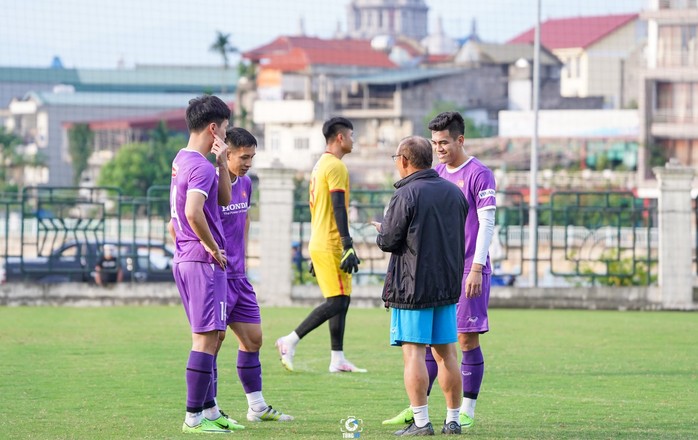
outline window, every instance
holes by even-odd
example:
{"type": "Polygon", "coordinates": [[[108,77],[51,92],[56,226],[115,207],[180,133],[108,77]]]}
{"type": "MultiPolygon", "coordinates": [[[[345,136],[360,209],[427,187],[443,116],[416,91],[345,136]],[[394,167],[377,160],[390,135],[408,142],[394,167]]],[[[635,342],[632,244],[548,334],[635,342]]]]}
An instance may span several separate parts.
{"type": "Polygon", "coordinates": [[[278,151],[280,146],[280,136],[278,132],[273,132],[270,134],[270,138],[269,147],[270,151],[278,151]]]}
{"type": "Polygon", "coordinates": [[[294,150],[309,150],[309,138],[307,137],[298,137],[294,138],[294,150]]]}

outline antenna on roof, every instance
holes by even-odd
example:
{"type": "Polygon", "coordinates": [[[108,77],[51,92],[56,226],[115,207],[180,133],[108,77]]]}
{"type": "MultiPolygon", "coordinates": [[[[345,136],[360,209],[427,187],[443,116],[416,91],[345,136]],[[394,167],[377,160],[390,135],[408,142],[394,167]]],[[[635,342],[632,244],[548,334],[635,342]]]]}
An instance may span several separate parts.
{"type": "Polygon", "coordinates": [[[298,19],[298,23],[297,34],[299,36],[306,36],[305,29],[304,19],[301,15],[298,19]]]}

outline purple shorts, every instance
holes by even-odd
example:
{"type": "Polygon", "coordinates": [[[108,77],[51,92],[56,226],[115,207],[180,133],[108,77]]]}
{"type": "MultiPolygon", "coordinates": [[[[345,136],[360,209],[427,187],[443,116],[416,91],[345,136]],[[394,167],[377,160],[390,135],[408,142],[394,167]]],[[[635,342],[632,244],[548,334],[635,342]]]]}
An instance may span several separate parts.
{"type": "Polygon", "coordinates": [[[231,278],[227,279],[227,311],[226,322],[229,326],[233,322],[261,324],[261,317],[260,310],[254,290],[246,277],[240,278],[231,278]]]}
{"type": "Polygon", "coordinates": [[[173,265],[173,271],[175,282],[178,288],[186,314],[190,324],[192,333],[204,333],[216,330],[222,331],[226,329],[225,314],[226,287],[225,282],[227,273],[217,265],[200,262],[180,262],[173,265]]]}
{"type": "Polygon", "coordinates": [[[488,307],[490,292],[491,274],[482,274],[482,291],[481,295],[475,298],[469,299],[465,297],[465,285],[467,274],[463,274],[461,295],[457,304],[456,310],[457,328],[457,333],[484,333],[489,331],[488,312],[488,307]]]}

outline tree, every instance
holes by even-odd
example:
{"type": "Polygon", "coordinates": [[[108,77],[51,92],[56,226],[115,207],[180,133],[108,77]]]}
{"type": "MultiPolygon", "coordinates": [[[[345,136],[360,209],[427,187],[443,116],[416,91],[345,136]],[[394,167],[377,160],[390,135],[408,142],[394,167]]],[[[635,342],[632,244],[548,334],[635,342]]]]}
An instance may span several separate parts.
{"type": "Polygon", "coordinates": [[[229,65],[229,59],[228,54],[238,52],[238,49],[231,44],[230,39],[230,34],[225,34],[220,31],[216,31],[216,37],[213,44],[209,48],[210,51],[218,53],[222,57],[224,72],[224,78],[222,84],[222,92],[224,95],[227,91],[226,80],[227,80],[226,75],[229,65]]]}
{"type": "Polygon", "coordinates": [[[16,170],[24,165],[22,156],[18,154],[17,147],[22,144],[22,139],[18,136],[6,130],[4,127],[0,126],[0,166],[0,192],[13,192],[17,191],[17,186],[13,178],[16,170]]]}
{"type": "Polygon", "coordinates": [[[74,125],[69,130],[68,134],[69,140],[69,152],[72,160],[73,170],[73,184],[77,186],[80,182],[80,178],[82,174],[88,167],[88,161],[93,151],[93,143],[94,135],[88,124],[80,123],[74,125]]]}
{"type": "Polygon", "coordinates": [[[161,122],[150,134],[152,140],[148,143],[144,142],[127,144],[120,148],[114,158],[102,168],[98,181],[99,185],[119,187],[124,195],[136,197],[142,197],[146,195],[148,188],[154,185],[169,185],[171,177],[171,164],[178,151],[186,144],[182,135],[172,136],[165,123],[161,122]]]}
{"type": "MultiPolygon", "coordinates": [[[[431,133],[428,127],[429,122],[440,113],[448,111],[456,111],[463,114],[464,110],[463,108],[459,108],[455,103],[448,101],[437,101],[432,108],[432,110],[424,117],[423,121],[424,131],[424,135],[427,139],[431,139],[431,133]]],[[[476,126],[475,122],[471,119],[467,117],[463,117],[464,121],[464,138],[481,138],[483,135],[481,128],[476,126]]]]}

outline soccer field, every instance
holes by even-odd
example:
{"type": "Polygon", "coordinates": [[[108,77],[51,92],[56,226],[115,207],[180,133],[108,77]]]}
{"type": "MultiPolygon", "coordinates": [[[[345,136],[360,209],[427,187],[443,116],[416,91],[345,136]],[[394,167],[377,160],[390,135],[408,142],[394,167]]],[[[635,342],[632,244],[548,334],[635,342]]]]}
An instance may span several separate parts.
{"type": "MultiPolygon", "coordinates": [[[[552,439],[571,438],[696,438],[698,434],[698,313],[531,310],[494,310],[491,314],[492,331],[481,339],[487,367],[476,414],[476,426],[463,435],[485,439],[508,438],[552,439]]],[[[109,308],[0,308],[0,439],[154,439],[191,437],[180,432],[185,406],[184,368],[190,345],[188,326],[181,307],[117,307],[109,308]]],[[[329,338],[326,325],[307,336],[297,348],[295,373],[283,371],[272,342],[292,329],[306,316],[309,308],[267,308],[262,310],[266,340],[261,352],[266,402],[296,417],[291,423],[244,423],[248,429],[230,434],[236,438],[263,439],[278,438],[343,439],[341,420],[353,415],[362,421],[361,439],[392,438],[393,427],[382,427],[380,421],[394,415],[408,404],[402,381],[401,350],[387,346],[389,315],[382,309],[350,309],[344,351],[352,362],[369,370],[367,374],[328,374],[329,338]]],[[[243,422],[247,403],[235,371],[236,342],[230,333],[219,358],[219,404],[233,417],[243,422]]],[[[442,395],[436,384],[430,403],[430,418],[439,431],[446,411],[442,395]]]]}

